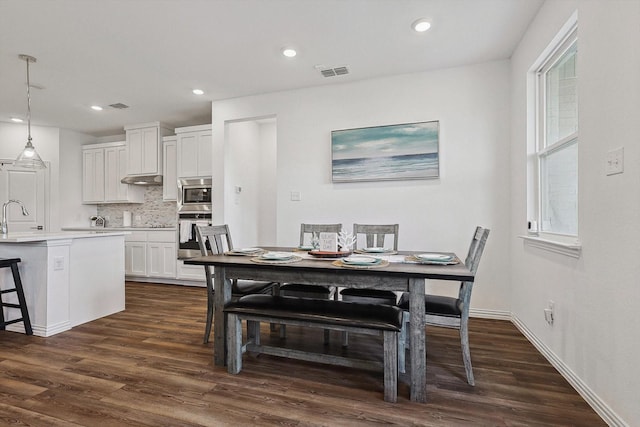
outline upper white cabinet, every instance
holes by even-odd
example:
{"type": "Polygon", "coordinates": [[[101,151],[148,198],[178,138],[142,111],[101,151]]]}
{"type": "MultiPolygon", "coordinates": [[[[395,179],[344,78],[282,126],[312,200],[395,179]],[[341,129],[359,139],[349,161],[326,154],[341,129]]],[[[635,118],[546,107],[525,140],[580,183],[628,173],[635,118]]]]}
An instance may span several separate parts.
{"type": "Polygon", "coordinates": [[[162,175],[162,137],[172,134],[171,130],[162,125],[159,121],[126,126],[125,125],[127,153],[127,175],[162,175]]]}
{"type": "Polygon", "coordinates": [[[124,141],[83,146],[83,203],[89,204],[108,203],[142,203],[144,199],[144,188],[123,184],[119,181],[126,175],[127,166],[126,161],[126,147],[124,141]]]}
{"type": "Polygon", "coordinates": [[[178,188],[177,185],[177,136],[168,136],[163,138],[163,201],[176,201],[178,188]]]}
{"type": "Polygon", "coordinates": [[[104,148],[89,148],[83,147],[83,203],[95,203],[104,202],[104,196],[105,192],[104,185],[105,176],[104,167],[104,148]]]}
{"type": "Polygon", "coordinates": [[[177,172],[179,178],[212,177],[212,136],[211,125],[200,125],[180,128],[176,128],[175,131],[177,138],[177,172]]]}

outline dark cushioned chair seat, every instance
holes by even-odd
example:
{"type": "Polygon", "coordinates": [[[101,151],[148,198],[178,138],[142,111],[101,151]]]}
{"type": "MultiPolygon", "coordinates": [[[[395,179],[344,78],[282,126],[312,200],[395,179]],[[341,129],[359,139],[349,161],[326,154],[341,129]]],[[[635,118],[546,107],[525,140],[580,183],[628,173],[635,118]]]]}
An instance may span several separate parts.
{"type": "Polygon", "coordinates": [[[341,290],[342,300],[345,301],[351,301],[372,304],[378,304],[395,305],[397,297],[395,293],[391,291],[372,289],[365,288],[361,289],[353,288],[349,288],[341,290]]]}
{"type": "Polygon", "coordinates": [[[232,296],[243,295],[257,293],[271,293],[272,288],[275,284],[271,282],[266,282],[246,280],[237,280],[237,282],[233,283],[232,290],[232,296]]]}
{"type": "Polygon", "coordinates": [[[322,298],[328,298],[331,291],[328,287],[316,285],[297,284],[293,283],[289,283],[281,286],[280,289],[280,293],[285,296],[289,293],[297,295],[288,295],[289,296],[302,296],[307,297],[307,295],[301,295],[304,294],[309,294],[308,298],[309,297],[322,298]]]}
{"type": "Polygon", "coordinates": [[[248,314],[257,314],[277,318],[300,320],[330,325],[342,325],[347,324],[354,327],[400,331],[402,326],[403,311],[399,307],[393,306],[366,304],[320,299],[288,297],[264,295],[248,295],[230,303],[225,308],[225,312],[248,314]]]}
{"type": "MultiPolygon", "coordinates": [[[[434,314],[452,317],[461,317],[461,312],[460,307],[456,298],[436,295],[425,295],[425,314],[434,314]]],[[[407,311],[409,310],[409,293],[403,293],[398,304],[399,307],[407,311]]]]}

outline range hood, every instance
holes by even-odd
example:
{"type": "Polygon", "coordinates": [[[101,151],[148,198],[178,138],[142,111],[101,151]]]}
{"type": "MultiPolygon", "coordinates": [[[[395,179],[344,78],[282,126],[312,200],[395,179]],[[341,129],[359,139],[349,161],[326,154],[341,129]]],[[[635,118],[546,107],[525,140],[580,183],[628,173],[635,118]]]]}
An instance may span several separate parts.
{"type": "Polygon", "coordinates": [[[121,179],[121,183],[126,184],[147,186],[158,185],[163,185],[163,179],[162,175],[128,175],[121,179]]]}

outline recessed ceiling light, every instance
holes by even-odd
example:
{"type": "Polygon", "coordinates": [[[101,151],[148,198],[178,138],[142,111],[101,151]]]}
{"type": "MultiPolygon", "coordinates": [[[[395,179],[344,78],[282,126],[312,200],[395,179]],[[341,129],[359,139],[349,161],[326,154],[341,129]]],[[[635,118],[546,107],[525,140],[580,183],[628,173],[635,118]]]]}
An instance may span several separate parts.
{"type": "Polygon", "coordinates": [[[417,32],[424,32],[430,29],[431,27],[431,23],[425,19],[423,18],[422,18],[417,20],[412,24],[412,28],[417,32]]]}
{"type": "Polygon", "coordinates": [[[11,117],[11,119],[10,120],[17,123],[22,123],[23,121],[23,119],[18,117],[11,117]]]}
{"type": "Polygon", "coordinates": [[[91,105],[91,109],[95,110],[96,111],[102,111],[103,109],[102,107],[97,105],[93,105],[92,107],[91,105]]]}
{"type": "Polygon", "coordinates": [[[297,54],[296,50],[292,48],[283,48],[282,50],[282,54],[287,57],[291,58],[296,56],[297,54]]]}
{"type": "Polygon", "coordinates": [[[200,89],[193,89],[193,94],[198,95],[203,95],[204,93],[204,91],[200,89]]]}

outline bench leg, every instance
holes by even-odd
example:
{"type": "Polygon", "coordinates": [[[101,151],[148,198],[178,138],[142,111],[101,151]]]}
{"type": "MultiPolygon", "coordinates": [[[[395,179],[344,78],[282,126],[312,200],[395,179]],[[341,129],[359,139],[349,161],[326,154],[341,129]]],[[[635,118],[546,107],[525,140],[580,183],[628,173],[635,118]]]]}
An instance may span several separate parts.
{"type": "Polygon", "coordinates": [[[247,342],[251,342],[256,345],[260,345],[260,322],[247,320],[247,342]]]}
{"type": "Polygon", "coordinates": [[[227,360],[228,372],[231,374],[238,374],[242,368],[242,327],[240,318],[237,315],[230,313],[227,320],[227,360]]]}
{"type": "Polygon", "coordinates": [[[384,401],[395,403],[397,399],[398,363],[398,332],[390,331],[383,331],[384,347],[384,401]]]}

